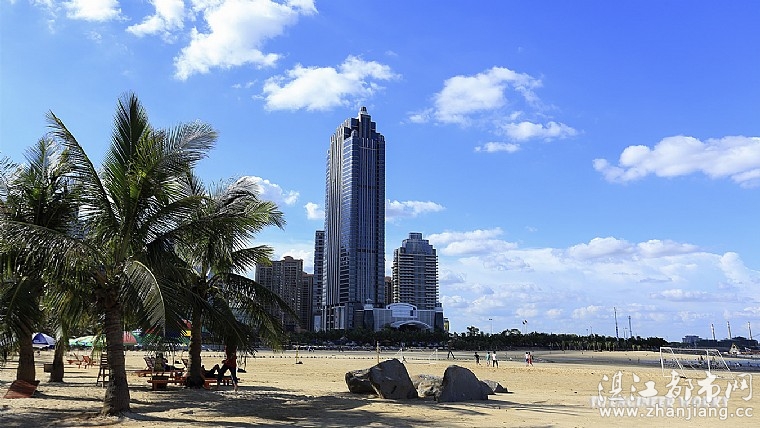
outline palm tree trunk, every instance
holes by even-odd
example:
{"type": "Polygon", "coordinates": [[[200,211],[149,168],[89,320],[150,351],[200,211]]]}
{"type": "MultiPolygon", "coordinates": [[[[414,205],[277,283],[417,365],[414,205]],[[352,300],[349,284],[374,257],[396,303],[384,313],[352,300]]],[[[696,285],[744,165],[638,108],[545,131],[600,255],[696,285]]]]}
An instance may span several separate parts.
{"type": "Polygon", "coordinates": [[[105,321],[104,328],[106,339],[107,355],[110,368],[110,376],[101,413],[103,415],[117,416],[125,412],[130,412],[130,397],[126,372],[123,339],[122,319],[121,306],[115,302],[105,308],[105,321]]]}
{"type": "Polygon", "coordinates": [[[68,344],[64,342],[66,341],[63,337],[58,339],[56,343],[54,356],[53,361],[52,369],[50,375],[49,382],[63,382],[64,370],[63,357],[66,350],[68,344]]]}
{"type": "Polygon", "coordinates": [[[196,388],[203,387],[205,383],[201,373],[201,366],[202,362],[201,358],[202,344],[202,311],[196,308],[193,312],[192,317],[190,346],[189,347],[189,367],[186,384],[189,387],[196,388]]]}
{"type": "Polygon", "coordinates": [[[16,380],[23,380],[29,382],[34,382],[36,379],[34,353],[34,349],[32,339],[32,332],[27,329],[22,327],[18,338],[19,344],[19,354],[17,371],[16,376],[16,380]]]}

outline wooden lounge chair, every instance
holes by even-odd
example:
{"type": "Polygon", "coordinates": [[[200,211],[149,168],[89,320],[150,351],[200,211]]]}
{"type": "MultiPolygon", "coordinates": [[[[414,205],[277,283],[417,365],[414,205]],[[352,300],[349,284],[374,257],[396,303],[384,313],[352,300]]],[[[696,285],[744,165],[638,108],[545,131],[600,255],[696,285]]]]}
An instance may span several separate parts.
{"type": "Polygon", "coordinates": [[[75,352],[73,355],[73,359],[69,358],[67,358],[67,360],[68,364],[72,365],[76,364],[78,367],[81,366],[81,365],[83,361],[75,352]]]}
{"type": "Polygon", "coordinates": [[[84,364],[84,368],[92,367],[95,365],[95,361],[89,356],[86,355],[82,357],[82,363],[84,364]]]}
{"type": "Polygon", "coordinates": [[[12,382],[12,383],[7,392],[4,396],[5,399],[24,398],[29,398],[33,396],[40,381],[38,379],[32,383],[22,380],[16,380],[12,382]]]}
{"type": "Polygon", "coordinates": [[[153,357],[144,357],[144,359],[146,363],[146,369],[134,371],[138,375],[136,376],[144,377],[150,375],[155,372],[154,364],[155,362],[155,358],[153,357]]]}

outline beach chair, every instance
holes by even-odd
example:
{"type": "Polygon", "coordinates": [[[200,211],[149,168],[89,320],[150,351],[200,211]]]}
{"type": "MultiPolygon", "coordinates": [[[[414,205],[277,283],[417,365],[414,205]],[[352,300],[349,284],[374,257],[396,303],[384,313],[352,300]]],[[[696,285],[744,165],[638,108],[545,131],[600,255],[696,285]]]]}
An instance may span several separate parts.
{"type": "Polygon", "coordinates": [[[156,371],[154,366],[155,362],[155,358],[153,357],[149,357],[145,356],[144,359],[146,363],[146,369],[140,370],[135,371],[136,374],[141,377],[147,376],[152,374],[156,371]]]}
{"type": "Polygon", "coordinates": [[[72,365],[76,364],[79,368],[80,367],[83,361],[75,352],[73,355],[73,359],[68,358],[67,360],[68,364],[72,365]]]}
{"type": "Polygon", "coordinates": [[[80,363],[84,364],[84,368],[92,367],[95,365],[95,361],[89,356],[86,355],[82,357],[82,362],[80,363]]]}

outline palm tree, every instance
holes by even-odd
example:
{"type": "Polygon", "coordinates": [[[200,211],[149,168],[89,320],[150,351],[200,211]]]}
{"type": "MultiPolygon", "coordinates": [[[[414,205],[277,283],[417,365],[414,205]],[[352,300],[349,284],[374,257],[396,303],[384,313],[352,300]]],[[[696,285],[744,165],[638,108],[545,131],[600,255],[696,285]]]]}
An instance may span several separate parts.
{"type": "MultiPolygon", "coordinates": [[[[67,152],[49,138],[42,138],[26,152],[26,164],[16,165],[4,162],[1,219],[3,231],[12,223],[22,224],[31,229],[45,229],[54,234],[69,235],[76,216],[77,202],[72,186],[67,152]]],[[[19,354],[17,380],[35,381],[34,351],[32,341],[32,333],[39,327],[44,314],[39,304],[44,293],[57,285],[58,278],[43,278],[45,261],[29,256],[33,249],[23,245],[16,245],[4,239],[0,256],[3,264],[2,301],[5,334],[7,346],[16,341],[19,354]]]]}
{"type": "Polygon", "coordinates": [[[189,217],[201,199],[191,193],[184,178],[197,162],[206,156],[216,138],[216,133],[209,125],[199,122],[181,124],[170,130],[157,130],[150,125],[146,111],[134,94],[126,94],[118,100],[109,147],[99,173],[80,144],[56,115],[48,112],[51,134],[67,148],[76,181],[81,193],[79,218],[86,227],[82,233],[71,238],[53,234],[48,230],[36,230],[17,223],[2,231],[4,238],[24,242],[37,260],[50,260],[47,270],[50,275],[81,275],[80,285],[89,282],[94,299],[94,307],[101,317],[111,375],[106,389],[102,414],[115,415],[130,411],[130,399],[126,372],[123,339],[123,325],[126,318],[144,320],[146,325],[160,325],[165,318],[166,308],[156,272],[155,262],[172,251],[173,234],[189,217]]]}
{"type": "Polygon", "coordinates": [[[291,312],[286,303],[269,290],[243,275],[256,264],[268,263],[273,251],[269,246],[247,247],[249,242],[257,232],[268,226],[284,227],[283,215],[274,203],[259,199],[256,185],[245,177],[226,187],[218,186],[207,191],[196,178],[188,177],[194,194],[206,197],[194,215],[191,227],[183,228],[184,232],[176,242],[177,253],[184,262],[190,293],[189,309],[191,324],[191,337],[189,351],[189,369],[187,385],[193,387],[204,386],[201,370],[202,331],[204,326],[218,335],[229,348],[237,347],[249,349],[254,335],[258,334],[274,347],[280,346],[284,337],[284,331],[281,324],[268,309],[278,307],[282,310],[291,312]],[[252,330],[250,326],[259,327],[252,330]]]}

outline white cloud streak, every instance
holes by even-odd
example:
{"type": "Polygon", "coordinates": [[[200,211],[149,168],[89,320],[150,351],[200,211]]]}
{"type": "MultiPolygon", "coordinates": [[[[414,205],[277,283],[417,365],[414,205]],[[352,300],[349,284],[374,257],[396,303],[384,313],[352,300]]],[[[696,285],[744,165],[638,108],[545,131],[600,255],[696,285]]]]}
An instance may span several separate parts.
{"type": "Polygon", "coordinates": [[[281,35],[286,27],[294,25],[300,16],[317,13],[313,1],[304,0],[281,3],[269,0],[246,0],[208,1],[194,0],[192,9],[201,15],[206,23],[207,32],[193,28],[190,35],[191,41],[175,59],[175,77],[183,81],[195,74],[204,74],[215,68],[227,69],[248,64],[258,68],[273,66],[280,56],[274,53],[266,53],[262,51],[265,42],[281,35]]]}
{"type": "Polygon", "coordinates": [[[594,168],[603,175],[606,180],[611,182],[622,183],[638,180],[651,175],[668,178],[701,173],[712,179],[728,178],[745,188],[760,186],[760,137],[731,136],[703,141],[693,137],[683,136],[666,137],[652,148],[642,145],[630,146],[624,149],[619,158],[617,167],[604,159],[594,159],[593,164],[594,168]]]}
{"type": "Polygon", "coordinates": [[[386,221],[392,222],[402,218],[413,218],[424,214],[443,211],[445,208],[441,205],[431,201],[392,201],[388,200],[386,204],[386,221]]]}
{"type": "Polygon", "coordinates": [[[294,205],[297,201],[300,194],[296,191],[284,191],[280,185],[270,182],[269,180],[254,176],[245,176],[238,179],[253,183],[260,191],[259,197],[263,200],[271,201],[279,205],[294,205]]]}
{"type": "Polygon", "coordinates": [[[66,16],[71,19],[89,21],[100,22],[121,19],[121,11],[117,0],[72,0],[61,3],[66,11],[66,16]]]}
{"type": "Polygon", "coordinates": [[[338,107],[344,107],[360,103],[373,95],[382,88],[376,81],[391,80],[399,77],[391,71],[389,66],[373,61],[365,61],[358,57],[349,56],[343,63],[336,67],[305,67],[297,65],[283,75],[271,77],[264,82],[262,97],[265,101],[265,107],[269,110],[294,110],[305,109],[310,111],[327,110],[338,107]]]}
{"type": "Polygon", "coordinates": [[[183,0],[150,0],[155,9],[155,14],[145,17],[141,23],[127,27],[127,31],[139,37],[150,35],[160,34],[167,41],[171,40],[173,32],[184,28],[185,9],[183,0]]]}

